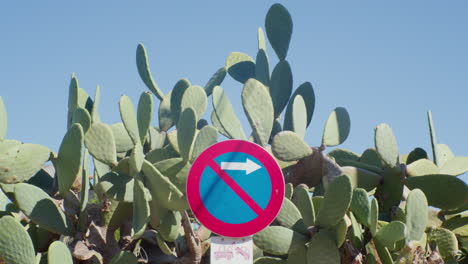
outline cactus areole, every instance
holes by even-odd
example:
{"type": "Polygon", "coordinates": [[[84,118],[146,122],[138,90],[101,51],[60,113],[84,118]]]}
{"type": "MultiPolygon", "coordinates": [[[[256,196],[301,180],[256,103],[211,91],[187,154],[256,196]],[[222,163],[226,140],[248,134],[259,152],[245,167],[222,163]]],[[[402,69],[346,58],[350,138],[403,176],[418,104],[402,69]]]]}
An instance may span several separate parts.
{"type": "Polygon", "coordinates": [[[199,222],[215,233],[228,237],[242,237],[252,235],[267,227],[276,217],[283,203],[285,187],[283,174],[276,160],[264,149],[260,146],[251,142],[239,140],[228,140],[213,145],[202,152],[194,162],[189,173],[187,181],[187,198],[191,209],[199,222]]]}

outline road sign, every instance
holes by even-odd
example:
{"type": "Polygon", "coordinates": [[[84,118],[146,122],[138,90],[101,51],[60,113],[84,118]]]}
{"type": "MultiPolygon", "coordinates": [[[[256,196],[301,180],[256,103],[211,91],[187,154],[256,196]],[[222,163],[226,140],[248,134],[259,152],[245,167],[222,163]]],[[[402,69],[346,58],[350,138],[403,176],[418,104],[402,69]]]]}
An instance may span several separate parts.
{"type": "Polygon", "coordinates": [[[203,225],[215,233],[228,237],[243,237],[257,233],[270,224],[276,217],[282,205],[285,190],[283,174],[275,159],[263,148],[251,142],[239,140],[227,140],[211,146],[201,153],[192,165],[187,181],[187,194],[189,205],[195,216],[203,225]]]}

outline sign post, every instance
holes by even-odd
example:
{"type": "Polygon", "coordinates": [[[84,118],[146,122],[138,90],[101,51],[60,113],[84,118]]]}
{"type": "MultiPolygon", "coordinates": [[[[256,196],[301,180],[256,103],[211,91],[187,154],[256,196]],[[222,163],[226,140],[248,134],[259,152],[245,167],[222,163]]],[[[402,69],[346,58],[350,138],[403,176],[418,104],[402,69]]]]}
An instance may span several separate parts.
{"type": "MultiPolygon", "coordinates": [[[[251,142],[239,140],[228,140],[214,144],[201,153],[194,162],[188,175],[186,192],[189,205],[194,215],[206,228],[232,242],[229,238],[241,238],[250,236],[260,231],[270,224],[276,217],[282,205],[285,190],[284,179],[281,169],[274,158],[263,148],[251,142]]],[[[241,245],[233,254],[244,254],[245,245],[241,245]]],[[[252,259],[250,262],[212,262],[215,263],[252,263],[252,259]]],[[[249,254],[252,255],[251,237],[249,254]]],[[[219,256],[230,253],[219,253],[223,250],[217,251],[219,256]]],[[[216,242],[218,238],[213,238],[211,243],[216,242]]],[[[215,244],[215,249],[219,246],[215,244]]]]}

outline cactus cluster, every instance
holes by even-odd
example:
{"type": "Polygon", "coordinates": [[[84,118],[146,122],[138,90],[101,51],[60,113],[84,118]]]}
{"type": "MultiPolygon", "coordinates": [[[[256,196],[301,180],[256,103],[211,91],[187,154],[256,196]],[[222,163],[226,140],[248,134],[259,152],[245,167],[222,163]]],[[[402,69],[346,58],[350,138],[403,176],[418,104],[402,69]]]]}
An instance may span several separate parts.
{"type": "Polygon", "coordinates": [[[335,263],[453,263],[466,261],[468,252],[468,187],[458,176],[468,171],[468,157],[456,157],[446,145],[437,143],[432,116],[428,114],[433,160],[421,147],[401,156],[393,132],[387,124],[378,125],[375,130],[375,146],[364,151],[361,155],[345,149],[335,148],[327,152],[327,148],[342,144],[350,133],[350,118],[346,108],[338,107],[331,112],[324,126],[322,141],[317,147],[309,147],[303,140],[315,109],[315,95],[311,82],[304,82],[294,89],[292,71],[287,55],[293,29],[292,17],[282,4],[274,4],[267,12],[264,29],[258,28],[258,50],[255,59],[241,52],[234,52],[228,55],[224,66],[217,70],[203,87],[181,78],[167,94],[157,86],[150,69],[147,51],[143,45],[138,45],[136,55],[138,73],[150,92],[143,92],[136,107],[128,96],[122,96],[119,101],[120,123],[106,125],[99,116],[100,86],[93,98],[81,87],[76,76],[72,75],[69,91],[67,129],[57,154],[43,146],[6,139],[7,117],[5,106],[0,96],[0,263],[23,264],[46,263],[209,263],[210,236],[216,236],[197,222],[190,211],[185,194],[187,176],[193,161],[204,149],[217,142],[219,133],[227,138],[253,141],[272,153],[282,168],[286,183],[286,196],[280,212],[273,224],[253,236],[255,264],[280,263],[298,264],[335,263]],[[243,85],[241,96],[243,109],[251,128],[250,135],[243,127],[237,115],[240,110],[233,107],[221,84],[228,75],[243,85]],[[271,72],[267,49],[267,38],[279,60],[271,72]],[[158,118],[152,115],[154,106],[158,108],[158,118]],[[210,102],[214,111],[205,114],[210,102]],[[158,126],[152,125],[153,120],[158,120],[158,126]]]}

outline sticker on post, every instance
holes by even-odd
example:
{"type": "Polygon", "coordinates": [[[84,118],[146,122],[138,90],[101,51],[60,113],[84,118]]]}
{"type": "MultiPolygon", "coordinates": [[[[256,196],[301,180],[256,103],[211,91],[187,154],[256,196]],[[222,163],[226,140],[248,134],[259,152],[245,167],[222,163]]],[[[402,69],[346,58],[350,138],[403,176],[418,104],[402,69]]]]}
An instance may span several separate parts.
{"type": "Polygon", "coordinates": [[[253,246],[251,237],[235,238],[223,237],[217,236],[215,237],[211,237],[211,248],[210,263],[215,264],[249,264],[253,263],[253,246]]]}

